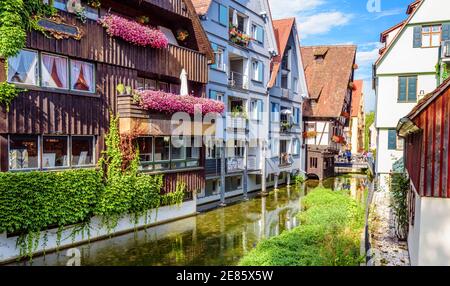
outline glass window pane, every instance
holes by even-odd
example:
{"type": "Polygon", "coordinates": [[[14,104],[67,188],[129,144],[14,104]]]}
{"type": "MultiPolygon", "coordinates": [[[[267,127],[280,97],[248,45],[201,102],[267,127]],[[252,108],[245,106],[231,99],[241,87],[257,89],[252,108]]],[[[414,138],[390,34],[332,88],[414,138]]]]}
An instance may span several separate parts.
{"type": "Polygon", "coordinates": [[[422,32],[425,33],[427,33],[431,31],[431,27],[429,26],[425,26],[422,28],[422,32]]]}
{"type": "Polygon", "coordinates": [[[432,32],[439,32],[441,30],[441,26],[433,26],[432,28],[432,32]]]}
{"type": "Polygon", "coordinates": [[[202,139],[196,140],[195,137],[192,137],[191,140],[191,145],[189,146],[187,146],[186,157],[188,159],[200,159],[200,151],[202,143],[202,139]]]}
{"type": "Polygon", "coordinates": [[[38,67],[37,62],[38,56],[36,52],[22,50],[17,56],[8,59],[8,82],[14,83],[18,83],[32,85],[38,85],[38,67]]]}
{"type": "Polygon", "coordinates": [[[31,169],[39,168],[38,161],[38,136],[10,136],[9,147],[9,170],[31,169]]]}
{"type": "Polygon", "coordinates": [[[79,61],[71,60],[71,89],[79,91],[95,92],[94,71],[94,64],[79,61]]]}
{"type": "Polygon", "coordinates": [[[436,33],[432,35],[432,40],[431,45],[435,47],[440,46],[441,37],[440,33],[436,33]]]}
{"type": "Polygon", "coordinates": [[[93,137],[89,136],[73,136],[72,139],[72,147],[71,151],[72,155],[72,163],[71,161],[72,166],[81,166],[92,165],[94,164],[93,153],[94,148],[93,147],[94,142],[93,137]]]}
{"type": "Polygon", "coordinates": [[[160,91],[168,92],[170,91],[169,86],[169,84],[164,82],[158,82],[158,86],[160,91]]]}
{"type": "Polygon", "coordinates": [[[140,137],[138,138],[137,139],[137,143],[139,150],[140,161],[143,162],[152,162],[153,160],[153,153],[152,155],[153,149],[153,138],[151,137],[140,137]]]}
{"type": "Polygon", "coordinates": [[[186,157],[186,145],[183,139],[180,139],[176,137],[172,137],[171,156],[171,160],[184,160],[186,157]]]}
{"type": "Polygon", "coordinates": [[[170,137],[166,136],[167,137],[156,137],[155,140],[154,160],[157,161],[167,161],[171,158],[169,157],[170,153],[170,137]]]}
{"type": "Polygon", "coordinates": [[[431,35],[429,34],[425,34],[427,35],[423,35],[422,38],[422,46],[425,47],[429,47],[431,43],[431,35]]]}
{"type": "Polygon", "coordinates": [[[43,153],[42,164],[43,168],[48,168],[63,167],[68,166],[68,159],[67,144],[68,142],[67,137],[53,136],[51,137],[46,135],[43,139],[43,153]]]}
{"type": "Polygon", "coordinates": [[[68,88],[68,67],[67,58],[44,54],[42,54],[41,70],[42,72],[42,86],[47,87],[66,89],[68,88]]]}

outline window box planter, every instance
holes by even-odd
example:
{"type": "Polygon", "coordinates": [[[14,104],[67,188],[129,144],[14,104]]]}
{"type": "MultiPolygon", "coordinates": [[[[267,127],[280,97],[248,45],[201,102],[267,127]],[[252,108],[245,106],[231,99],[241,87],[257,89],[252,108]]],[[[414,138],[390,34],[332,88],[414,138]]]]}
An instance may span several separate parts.
{"type": "Polygon", "coordinates": [[[237,28],[233,27],[232,27],[229,32],[230,36],[230,41],[238,45],[247,48],[251,40],[251,37],[248,35],[239,31],[237,28]]]}

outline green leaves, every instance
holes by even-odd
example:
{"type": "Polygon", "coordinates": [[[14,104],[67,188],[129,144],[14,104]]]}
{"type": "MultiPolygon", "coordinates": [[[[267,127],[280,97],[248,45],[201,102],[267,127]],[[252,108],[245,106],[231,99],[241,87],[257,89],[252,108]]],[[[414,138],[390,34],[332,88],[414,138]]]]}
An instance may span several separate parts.
{"type": "Polygon", "coordinates": [[[409,222],[409,218],[408,195],[410,188],[408,177],[402,173],[391,174],[390,182],[391,200],[391,206],[394,212],[395,216],[397,234],[398,238],[404,240],[407,238],[409,222]]]}

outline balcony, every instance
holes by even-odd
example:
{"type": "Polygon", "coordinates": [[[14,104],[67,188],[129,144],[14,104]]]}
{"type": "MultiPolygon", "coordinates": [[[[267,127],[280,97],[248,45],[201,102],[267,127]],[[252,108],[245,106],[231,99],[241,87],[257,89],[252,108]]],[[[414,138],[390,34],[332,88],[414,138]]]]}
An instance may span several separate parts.
{"type": "Polygon", "coordinates": [[[208,177],[213,177],[220,176],[221,172],[221,159],[206,159],[205,162],[205,175],[208,177]]]}
{"type": "Polygon", "coordinates": [[[229,77],[228,85],[232,88],[244,90],[248,90],[248,77],[238,72],[231,71],[229,77]]]}
{"type": "Polygon", "coordinates": [[[259,157],[255,155],[250,155],[248,156],[247,165],[247,169],[251,171],[255,171],[263,169],[262,168],[261,163],[259,157]]]}
{"type": "Polygon", "coordinates": [[[280,158],[280,162],[279,166],[282,167],[288,167],[292,165],[293,163],[293,159],[291,154],[285,153],[281,153],[280,158]]]}
{"type": "Polygon", "coordinates": [[[226,161],[227,174],[233,173],[237,173],[241,172],[245,170],[245,162],[243,157],[234,157],[232,158],[228,158],[226,161]]]}
{"type": "Polygon", "coordinates": [[[280,132],[285,133],[291,132],[293,125],[292,123],[286,120],[287,121],[281,121],[280,124],[280,132]]]}

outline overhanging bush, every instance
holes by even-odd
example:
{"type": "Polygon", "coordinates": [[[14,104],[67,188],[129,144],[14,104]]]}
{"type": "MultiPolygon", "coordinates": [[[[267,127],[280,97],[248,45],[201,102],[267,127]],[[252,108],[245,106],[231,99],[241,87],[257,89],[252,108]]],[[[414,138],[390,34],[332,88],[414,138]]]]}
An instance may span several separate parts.
{"type": "Polygon", "coordinates": [[[23,233],[34,232],[45,229],[51,226],[59,227],[84,221],[91,217],[96,206],[97,198],[104,188],[100,174],[94,170],[74,170],[76,171],[54,172],[1,173],[0,174],[0,233],[6,232],[18,232],[23,233]]]}

